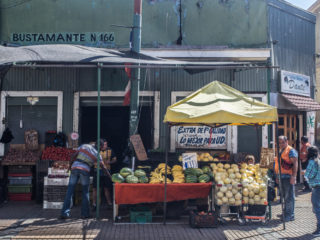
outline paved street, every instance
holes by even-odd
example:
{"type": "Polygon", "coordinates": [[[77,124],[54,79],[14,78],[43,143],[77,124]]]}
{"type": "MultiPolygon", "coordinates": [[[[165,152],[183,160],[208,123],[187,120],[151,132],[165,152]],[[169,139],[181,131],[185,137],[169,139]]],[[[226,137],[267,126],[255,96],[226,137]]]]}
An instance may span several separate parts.
{"type": "Polygon", "coordinates": [[[186,240],[190,239],[265,239],[269,240],[274,239],[315,239],[311,234],[315,228],[315,218],[312,212],[310,201],[310,193],[303,193],[297,190],[296,211],[296,220],[286,224],[286,230],[282,230],[282,224],[276,216],[280,211],[280,205],[273,206],[272,211],[273,216],[271,221],[268,225],[264,226],[260,223],[251,223],[244,226],[239,226],[236,221],[230,221],[216,228],[211,228],[193,229],[188,224],[188,218],[184,218],[177,224],[169,221],[167,225],[160,224],[113,224],[111,220],[111,211],[103,206],[101,210],[101,220],[92,219],[86,220],[77,219],[76,217],[80,216],[80,207],[72,208],[72,218],[65,221],[57,219],[59,212],[58,210],[43,210],[42,206],[34,203],[12,202],[4,204],[0,209],[0,239],[135,239],[139,240],[162,239],[182,239],[186,240]]]}

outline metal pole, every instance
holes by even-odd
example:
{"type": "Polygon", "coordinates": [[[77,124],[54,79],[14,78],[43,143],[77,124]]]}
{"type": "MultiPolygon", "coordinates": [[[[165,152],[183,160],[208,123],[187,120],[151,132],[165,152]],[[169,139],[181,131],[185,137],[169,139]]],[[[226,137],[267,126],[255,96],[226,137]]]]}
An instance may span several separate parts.
{"type": "MultiPolygon", "coordinates": [[[[136,134],[138,126],[139,121],[138,117],[139,105],[139,99],[140,77],[140,63],[138,69],[134,69],[134,76],[131,80],[130,104],[130,108],[129,131],[130,136],[136,134]]],[[[141,12],[142,14],[142,0],[134,0],[134,8],[133,31],[133,44],[132,51],[138,54],[140,53],[141,47],[141,33],[142,17],[141,12]]]]}
{"type": "Polygon", "coordinates": [[[279,142],[278,124],[278,122],[276,122],[276,141],[277,145],[276,146],[277,155],[278,167],[279,172],[278,177],[279,186],[280,194],[280,201],[282,210],[282,214],[283,228],[285,231],[285,221],[284,210],[284,206],[285,202],[283,201],[284,197],[283,192],[281,178],[281,172],[280,159],[279,142]]]}
{"type": "Polygon", "coordinates": [[[97,70],[97,92],[98,90],[97,103],[98,105],[97,108],[97,150],[98,154],[97,159],[97,192],[96,207],[97,205],[96,212],[96,217],[98,220],[99,216],[99,212],[100,204],[99,198],[100,200],[100,123],[101,103],[100,99],[101,83],[101,68],[102,64],[100,63],[98,63],[97,70]]]}
{"type": "MultiPolygon", "coordinates": [[[[268,66],[267,71],[267,104],[271,105],[270,104],[270,96],[271,86],[270,88],[271,82],[271,78],[272,80],[271,76],[272,76],[271,72],[271,68],[269,68],[273,65],[272,64],[270,57],[267,62],[267,68],[268,66]]],[[[273,125],[267,125],[268,131],[268,148],[270,147],[271,135],[272,128],[271,126],[273,125]]]]}
{"type": "Polygon", "coordinates": [[[166,224],[166,220],[167,204],[167,173],[168,155],[168,147],[170,138],[169,137],[169,126],[167,123],[166,129],[166,133],[165,150],[165,176],[164,193],[164,217],[163,222],[164,226],[166,224]]]}

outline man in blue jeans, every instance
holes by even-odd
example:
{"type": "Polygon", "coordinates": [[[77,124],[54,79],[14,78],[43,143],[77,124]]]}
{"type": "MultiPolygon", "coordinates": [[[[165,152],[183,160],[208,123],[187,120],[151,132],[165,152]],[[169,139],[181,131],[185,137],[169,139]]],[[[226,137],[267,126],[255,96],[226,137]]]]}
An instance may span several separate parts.
{"type": "MultiPolygon", "coordinates": [[[[72,156],[71,173],[69,180],[69,183],[66,195],[60,217],[61,219],[65,219],[70,217],[70,210],[71,200],[74,193],[75,187],[79,179],[82,186],[82,199],[81,218],[89,218],[90,216],[89,190],[90,182],[90,169],[94,164],[97,160],[98,153],[96,148],[92,145],[88,144],[83,144],[77,149],[76,153],[72,156]]],[[[103,161],[100,161],[101,167],[106,169],[105,165],[104,165],[103,161]]],[[[100,141],[100,146],[104,146],[104,142],[100,141]]],[[[99,153],[100,160],[102,159],[99,153]]]]}
{"type": "MultiPolygon", "coordinates": [[[[288,141],[286,136],[279,136],[278,143],[279,141],[280,154],[280,158],[281,178],[281,182],[284,199],[285,205],[284,214],[284,221],[294,221],[295,217],[294,213],[295,207],[295,187],[298,165],[298,155],[295,149],[288,145],[288,141]]],[[[275,160],[275,173],[278,175],[279,173],[279,167],[277,157],[275,160]]],[[[278,177],[277,176],[276,180],[278,184],[278,177]]],[[[280,214],[279,217],[283,217],[280,214]]]]}

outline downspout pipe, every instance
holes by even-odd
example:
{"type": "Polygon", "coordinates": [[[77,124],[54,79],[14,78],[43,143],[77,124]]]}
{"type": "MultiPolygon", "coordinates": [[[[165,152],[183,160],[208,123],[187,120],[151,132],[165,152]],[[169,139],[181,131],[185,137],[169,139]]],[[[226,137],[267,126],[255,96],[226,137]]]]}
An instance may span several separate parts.
{"type": "Polygon", "coordinates": [[[100,147],[101,149],[100,142],[100,128],[101,124],[100,120],[101,112],[101,100],[100,96],[101,88],[101,69],[102,65],[103,64],[99,63],[97,65],[97,90],[98,94],[97,99],[97,143],[96,141],[97,149],[97,153],[98,151],[97,158],[97,187],[96,212],[96,218],[99,219],[100,201],[99,202],[100,196],[100,151],[100,147]]]}
{"type": "MultiPolygon", "coordinates": [[[[136,68],[138,69],[134,69],[134,73],[133,76],[134,76],[131,80],[130,104],[130,108],[129,131],[129,135],[131,136],[135,134],[136,134],[138,126],[139,121],[138,117],[139,103],[139,99],[140,77],[140,67],[136,68]]],[[[139,54],[141,50],[141,40],[142,10],[142,0],[134,0],[134,6],[133,29],[133,34],[132,51],[135,53],[139,54]]]]}

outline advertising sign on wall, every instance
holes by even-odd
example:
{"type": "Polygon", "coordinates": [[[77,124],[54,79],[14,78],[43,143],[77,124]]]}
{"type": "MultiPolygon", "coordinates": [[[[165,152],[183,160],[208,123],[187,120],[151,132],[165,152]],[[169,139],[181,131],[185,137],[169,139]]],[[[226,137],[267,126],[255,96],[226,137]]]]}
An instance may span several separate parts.
{"type": "Polygon", "coordinates": [[[226,149],[227,147],[226,139],[227,133],[227,127],[225,126],[223,127],[213,128],[205,126],[177,126],[176,129],[176,148],[193,148],[216,149],[226,149]]]}
{"type": "Polygon", "coordinates": [[[307,112],[307,118],[306,116],[307,124],[307,136],[309,140],[309,143],[312,145],[314,145],[315,139],[315,112],[307,112]]]}
{"type": "Polygon", "coordinates": [[[310,88],[311,83],[310,81],[310,77],[305,75],[299,74],[294,73],[285,71],[281,71],[281,92],[286,93],[295,94],[305,96],[310,96],[310,88]]]}

